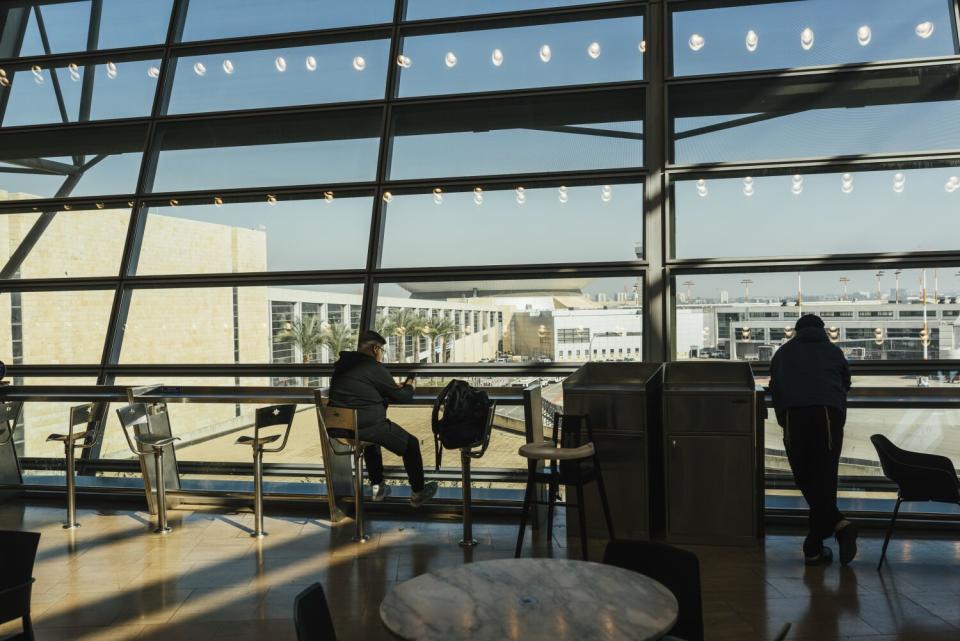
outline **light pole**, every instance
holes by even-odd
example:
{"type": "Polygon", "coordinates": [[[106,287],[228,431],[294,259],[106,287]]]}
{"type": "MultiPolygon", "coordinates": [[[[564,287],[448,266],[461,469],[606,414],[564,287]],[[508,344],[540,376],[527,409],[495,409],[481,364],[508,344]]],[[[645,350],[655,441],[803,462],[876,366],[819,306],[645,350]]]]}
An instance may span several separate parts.
{"type": "Polygon", "coordinates": [[[839,279],[842,289],[841,297],[841,301],[846,300],[847,298],[847,286],[850,281],[850,279],[844,276],[839,279]]]}
{"type": "Polygon", "coordinates": [[[687,303],[690,303],[692,299],[692,288],[695,284],[694,282],[687,280],[683,284],[686,288],[686,293],[687,303]]]}
{"type": "Polygon", "coordinates": [[[896,282],[895,280],[895,300],[898,305],[900,302],[900,276],[903,271],[899,269],[895,271],[896,282]]]}
{"type": "Polygon", "coordinates": [[[875,274],[876,278],[877,286],[877,298],[878,302],[882,300],[881,285],[881,279],[884,274],[885,273],[881,270],[875,274]]]}
{"type": "Polygon", "coordinates": [[[749,293],[749,287],[754,282],[750,279],[745,279],[741,281],[745,288],[745,303],[749,304],[750,300],[749,293]]]}

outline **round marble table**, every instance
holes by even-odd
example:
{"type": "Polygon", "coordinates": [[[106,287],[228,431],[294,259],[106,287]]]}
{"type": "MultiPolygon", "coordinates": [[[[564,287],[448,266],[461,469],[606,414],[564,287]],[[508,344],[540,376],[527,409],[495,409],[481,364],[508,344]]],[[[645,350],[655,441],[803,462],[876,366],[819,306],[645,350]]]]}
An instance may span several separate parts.
{"type": "Polygon", "coordinates": [[[526,641],[643,641],[659,639],[670,630],[676,621],[678,606],[676,599],[663,585],[643,575],[612,566],[580,561],[549,559],[501,559],[467,564],[422,575],[398,585],[389,591],[380,607],[381,619],[389,630],[402,639],[413,641],[500,641],[511,639],[526,641]]]}

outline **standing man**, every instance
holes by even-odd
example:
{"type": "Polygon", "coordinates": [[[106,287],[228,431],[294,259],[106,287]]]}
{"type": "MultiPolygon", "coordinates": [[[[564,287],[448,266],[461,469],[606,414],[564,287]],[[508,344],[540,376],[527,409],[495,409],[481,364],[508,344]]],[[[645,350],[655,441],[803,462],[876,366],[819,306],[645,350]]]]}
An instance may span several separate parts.
{"type": "Polygon", "coordinates": [[[412,400],[416,385],[413,377],[409,377],[400,386],[382,363],[386,341],[378,332],[364,331],[359,335],[357,351],[343,351],[335,364],[329,392],[330,405],[356,410],[360,440],[375,444],[364,449],[364,457],[373,492],[373,501],[382,501],[390,492],[384,481],[381,445],[402,458],[412,491],[411,504],[418,507],[434,496],[437,490],[437,482],[425,483],[419,440],[386,418],[386,410],[389,403],[406,403],[412,400]]]}
{"type": "Polygon", "coordinates": [[[847,394],[852,385],[849,366],[841,349],[829,341],[822,320],[814,315],[804,315],[796,323],[794,337],[778,349],[771,362],[770,388],[778,422],[784,429],[784,442],[789,462],[796,482],[809,506],[809,531],[803,545],[806,565],[830,563],[833,551],[822,542],[830,536],[835,536],[839,546],[840,561],[845,565],[851,562],[857,554],[856,526],[844,518],[837,506],[838,469],[843,440],[847,394]]]}

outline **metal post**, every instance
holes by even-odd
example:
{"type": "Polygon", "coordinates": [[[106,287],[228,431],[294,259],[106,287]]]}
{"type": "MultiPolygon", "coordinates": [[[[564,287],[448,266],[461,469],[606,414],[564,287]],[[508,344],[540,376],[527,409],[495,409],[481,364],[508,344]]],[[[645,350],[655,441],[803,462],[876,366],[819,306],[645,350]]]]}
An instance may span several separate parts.
{"type": "Polygon", "coordinates": [[[158,526],[154,533],[163,534],[169,533],[171,530],[167,523],[165,489],[165,484],[162,459],[163,457],[163,449],[158,447],[154,449],[154,455],[155,461],[158,522],[158,526]]]}
{"type": "Polygon", "coordinates": [[[267,534],[263,530],[263,506],[262,475],[263,471],[262,464],[262,449],[257,445],[253,446],[254,458],[254,531],[251,535],[255,538],[261,538],[267,534]]]}
{"type": "Polygon", "coordinates": [[[461,456],[462,482],[463,507],[463,537],[459,542],[460,547],[469,548],[477,545],[478,541],[473,538],[472,529],[472,507],[471,484],[471,459],[468,449],[461,449],[461,456]]]}
{"type": "Polygon", "coordinates": [[[363,514],[362,489],[363,463],[361,448],[354,446],[355,475],[354,483],[355,491],[355,534],[353,538],[354,542],[362,543],[366,542],[369,538],[364,529],[363,514]]]}
{"type": "Polygon", "coordinates": [[[63,525],[63,529],[71,529],[79,527],[76,516],[75,479],[75,464],[73,444],[69,439],[65,443],[66,473],[67,507],[67,522],[63,525]]]}

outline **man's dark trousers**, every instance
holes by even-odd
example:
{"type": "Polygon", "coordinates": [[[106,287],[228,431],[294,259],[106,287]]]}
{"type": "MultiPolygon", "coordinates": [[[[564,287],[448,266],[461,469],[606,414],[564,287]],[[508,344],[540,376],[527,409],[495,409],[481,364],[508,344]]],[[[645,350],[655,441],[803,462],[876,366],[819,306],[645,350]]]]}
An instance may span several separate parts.
{"type": "Polygon", "coordinates": [[[415,492],[421,492],[424,487],[424,472],[420,446],[418,439],[391,421],[387,420],[379,425],[359,429],[361,440],[378,444],[364,449],[364,458],[371,484],[382,484],[384,480],[384,470],[382,457],[381,446],[398,456],[402,457],[405,469],[408,476],[411,488],[415,492]]]}
{"type": "Polygon", "coordinates": [[[804,544],[804,554],[811,557],[820,553],[824,540],[833,535],[837,524],[844,519],[837,506],[837,489],[839,461],[842,447],[845,413],[833,407],[812,406],[788,408],[784,441],[789,462],[797,485],[809,505],[809,532],[804,544]]]}

